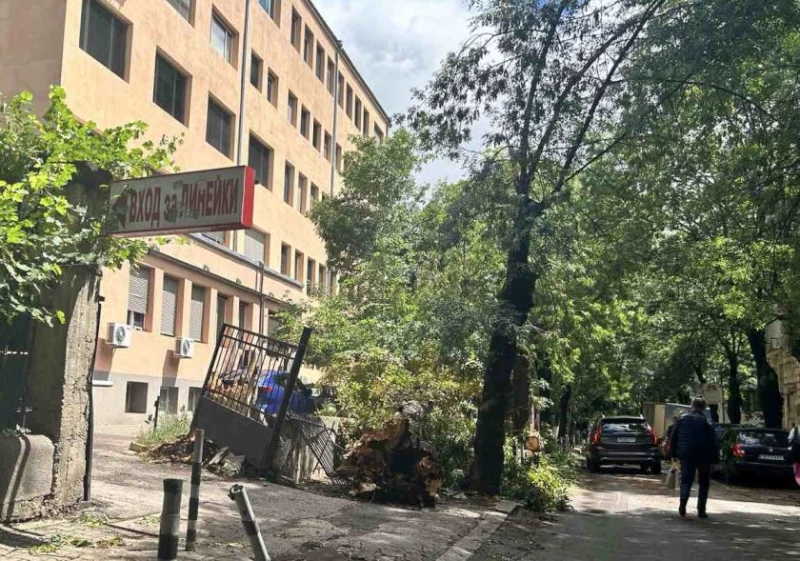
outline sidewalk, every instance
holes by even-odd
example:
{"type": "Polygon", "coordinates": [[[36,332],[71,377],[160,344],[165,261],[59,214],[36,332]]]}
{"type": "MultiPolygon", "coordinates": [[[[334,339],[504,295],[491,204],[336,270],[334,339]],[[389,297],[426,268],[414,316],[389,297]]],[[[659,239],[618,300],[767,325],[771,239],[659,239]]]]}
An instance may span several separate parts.
{"type": "MultiPolygon", "coordinates": [[[[479,523],[497,517],[486,509],[463,501],[445,501],[436,509],[414,510],[362,503],[315,494],[261,482],[246,482],[246,487],[271,557],[279,561],[290,560],[435,561],[454,544],[478,528],[479,523]]],[[[157,546],[158,522],[162,498],[162,479],[170,477],[185,479],[182,514],[188,513],[189,466],[145,463],[126,449],[130,438],[97,435],[96,443],[92,506],[68,518],[28,523],[9,527],[0,526],[0,559],[154,559],[157,546]]],[[[178,559],[213,560],[248,559],[251,552],[234,505],[226,495],[233,482],[204,472],[203,476],[197,553],[184,553],[182,540],[178,559]]],[[[186,522],[184,517],[180,531],[185,532],[186,522]]]]}

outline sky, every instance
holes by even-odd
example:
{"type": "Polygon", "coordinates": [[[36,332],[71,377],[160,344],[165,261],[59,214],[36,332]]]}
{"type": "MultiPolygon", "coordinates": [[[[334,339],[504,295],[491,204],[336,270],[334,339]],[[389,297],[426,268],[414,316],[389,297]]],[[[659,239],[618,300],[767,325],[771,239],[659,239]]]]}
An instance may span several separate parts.
{"type": "MultiPolygon", "coordinates": [[[[457,49],[469,35],[469,14],[464,0],[315,0],[315,5],[343,44],[346,51],[389,115],[404,112],[411,102],[411,89],[424,86],[430,79],[444,56],[449,52],[457,49]]],[[[434,183],[441,179],[454,180],[461,176],[459,163],[446,160],[437,160],[426,165],[419,175],[421,180],[434,183]]]]}

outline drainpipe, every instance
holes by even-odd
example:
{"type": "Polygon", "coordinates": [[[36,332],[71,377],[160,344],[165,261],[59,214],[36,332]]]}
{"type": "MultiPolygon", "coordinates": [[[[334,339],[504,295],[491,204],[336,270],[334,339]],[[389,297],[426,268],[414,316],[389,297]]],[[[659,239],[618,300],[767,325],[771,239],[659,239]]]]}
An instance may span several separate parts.
{"type": "Polygon", "coordinates": [[[237,165],[243,165],[242,150],[244,131],[244,120],[246,101],[246,90],[248,74],[249,46],[249,33],[250,11],[251,0],[246,0],[245,5],[245,18],[243,36],[242,56],[241,67],[240,100],[238,126],[237,155],[237,165]]]}
{"type": "Polygon", "coordinates": [[[342,48],[342,42],[337,39],[336,46],[335,67],[333,101],[333,119],[332,142],[331,151],[332,149],[331,165],[330,195],[334,196],[334,189],[336,173],[336,151],[337,141],[338,119],[338,111],[339,107],[338,103],[339,91],[339,66],[340,52],[342,48]]]}

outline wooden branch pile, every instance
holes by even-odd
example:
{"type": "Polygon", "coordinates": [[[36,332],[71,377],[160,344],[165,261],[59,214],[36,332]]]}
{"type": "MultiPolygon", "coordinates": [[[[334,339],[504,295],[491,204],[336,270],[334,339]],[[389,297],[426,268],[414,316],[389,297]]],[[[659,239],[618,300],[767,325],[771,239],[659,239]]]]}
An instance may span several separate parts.
{"type": "Polygon", "coordinates": [[[392,501],[425,506],[433,506],[438,497],[438,492],[442,485],[443,472],[435,457],[435,451],[432,446],[422,441],[412,433],[409,418],[397,417],[381,429],[364,433],[353,449],[347,453],[338,472],[352,479],[351,495],[373,500],[392,501]]]}

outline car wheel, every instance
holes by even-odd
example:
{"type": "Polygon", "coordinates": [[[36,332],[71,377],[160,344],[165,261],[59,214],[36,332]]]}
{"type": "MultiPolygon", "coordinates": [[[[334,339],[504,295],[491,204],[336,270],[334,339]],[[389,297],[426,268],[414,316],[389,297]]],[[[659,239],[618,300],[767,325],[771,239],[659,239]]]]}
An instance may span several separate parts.
{"type": "Polygon", "coordinates": [[[640,467],[640,471],[642,474],[646,474],[648,470],[649,467],[648,464],[641,464],[640,467]]]}
{"type": "Polygon", "coordinates": [[[661,462],[656,462],[651,466],[652,474],[657,475],[661,474],[662,470],[662,466],[661,462]]]}
{"type": "Polygon", "coordinates": [[[599,464],[591,459],[587,459],[587,468],[589,472],[593,473],[597,473],[601,470],[599,464]]]}

